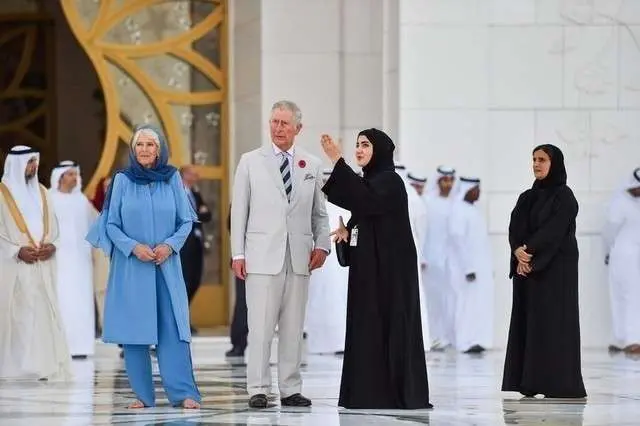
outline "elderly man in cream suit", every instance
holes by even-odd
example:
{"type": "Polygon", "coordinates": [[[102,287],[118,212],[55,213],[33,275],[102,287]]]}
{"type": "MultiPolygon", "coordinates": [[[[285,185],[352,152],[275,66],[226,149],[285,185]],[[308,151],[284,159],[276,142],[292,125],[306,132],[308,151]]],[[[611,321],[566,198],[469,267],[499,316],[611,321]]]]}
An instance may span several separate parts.
{"type": "Polygon", "coordinates": [[[271,376],[269,363],[273,336],[277,324],[279,337],[278,352],[278,383],[282,406],[310,407],[311,401],[301,394],[302,382],[300,372],[302,340],[310,272],[322,266],[330,249],[329,225],[322,188],[322,168],[319,160],[293,144],[301,128],[301,111],[294,102],[280,101],[272,106],[270,121],[271,144],[244,154],[240,159],[236,172],[233,189],[231,220],[232,267],[236,276],[246,280],[246,296],[248,312],[248,329],[247,390],[250,396],[249,406],[253,408],[267,408],[267,395],[271,390],[271,376]]]}

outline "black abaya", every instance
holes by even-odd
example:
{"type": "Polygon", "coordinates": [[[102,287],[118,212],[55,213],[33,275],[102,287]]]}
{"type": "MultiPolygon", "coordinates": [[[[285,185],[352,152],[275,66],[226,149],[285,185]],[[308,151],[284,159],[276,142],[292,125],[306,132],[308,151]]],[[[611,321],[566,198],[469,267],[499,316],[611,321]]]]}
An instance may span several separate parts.
{"type": "Polygon", "coordinates": [[[526,251],[532,255],[531,266],[533,271],[525,277],[516,273],[517,260],[512,254],[511,273],[513,280],[513,302],[502,388],[503,391],[516,391],[528,396],[542,394],[547,397],[566,398],[584,398],[586,394],[581,372],[580,337],[578,295],[578,249],[575,235],[578,204],[571,190],[566,184],[562,155],[555,147],[547,145],[552,158],[552,171],[546,181],[539,182],[531,189],[521,194],[511,216],[509,236],[512,253],[523,244],[527,246],[526,251]]]}
{"type": "Polygon", "coordinates": [[[390,153],[380,148],[386,140],[370,130],[363,132],[373,143],[376,168],[365,169],[365,178],[361,178],[340,158],[323,190],[328,196],[330,202],[351,211],[352,217],[348,224],[350,232],[357,225],[357,247],[350,247],[350,262],[345,349],[339,400],[339,406],[354,409],[411,409],[430,408],[425,353],[423,345],[419,299],[417,257],[409,220],[406,190],[400,176],[394,171],[392,154],[383,160],[382,156],[390,153]]]}

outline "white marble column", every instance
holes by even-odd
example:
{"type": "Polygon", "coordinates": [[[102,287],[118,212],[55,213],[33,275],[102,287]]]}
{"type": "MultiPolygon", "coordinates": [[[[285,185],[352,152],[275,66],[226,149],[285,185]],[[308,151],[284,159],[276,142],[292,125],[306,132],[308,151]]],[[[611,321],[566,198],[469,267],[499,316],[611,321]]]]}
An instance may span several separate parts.
{"type": "Polygon", "coordinates": [[[345,158],[353,165],[356,138],[359,131],[372,127],[382,128],[384,107],[383,78],[383,0],[341,0],[342,13],[340,77],[341,91],[340,110],[341,108],[340,137],[342,138],[345,158]]]}
{"type": "Polygon", "coordinates": [[[401,155],[400,152],[402,149],[400,141],[398,139],[399,117],[399,79],[400,28],[399,12],[401,3],[397,0],[383,0],[383,127],[398,145],[397,152],[398,159],[401,155]]]}
{"type": "Polygon", "coordinates": [[[231,166],[229,171],[232,178],[235,171],[235,166],[242,153],[250,150],[260,145],[265,128],[262,118],[262,59],[261,55],[262,9],[261,1],[255,0],[235,0],[228,3],[230,7],[229,43],[231,47],[229,75],[230,87],[230,144],[231,166]]]}
{"type": "Polygon", "coordinates": [[[231,2],[233,61],[231,73],[233,124],[232,138],[234,165],[242,153],[269,141],[267,122],[271,106],[276,100],[291,99],[299,105],[303,114],[303,128],[297,143],[314,154],[323,158],[319,144],[320,135],[325,132],[343,140],[346,158],[352,160],[355,136],[360,129],[382,125],[382,0],[333,0],[311,1],[285,0],[237,0],[231,2]]]}

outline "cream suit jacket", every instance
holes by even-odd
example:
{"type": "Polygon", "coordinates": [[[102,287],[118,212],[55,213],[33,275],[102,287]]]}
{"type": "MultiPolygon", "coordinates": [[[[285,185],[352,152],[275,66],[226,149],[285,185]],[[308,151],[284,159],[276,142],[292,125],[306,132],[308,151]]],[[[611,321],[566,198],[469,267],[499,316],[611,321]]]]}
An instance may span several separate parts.
{"type": "Polygon", "coordinates": [[[309,264],[311,251],[315,248],[325,249],[328,253],[331,248],[329,224],[322,188],[322,164],[318,159],[296,146],[291,166],[292,174],[292,184],[291,201],[287,200],[284,184],[279,169],[280,161],[274,152],[274,147],[270,144],[242,155],[237,168],[234,181],[231,208],[231,246],[233,259],[244,256],[247,274],[257,274],[274,275],[280,273],[284,265],[287,241],[289,245],[293,272],[300,275],[309,275],[309,264]]]}

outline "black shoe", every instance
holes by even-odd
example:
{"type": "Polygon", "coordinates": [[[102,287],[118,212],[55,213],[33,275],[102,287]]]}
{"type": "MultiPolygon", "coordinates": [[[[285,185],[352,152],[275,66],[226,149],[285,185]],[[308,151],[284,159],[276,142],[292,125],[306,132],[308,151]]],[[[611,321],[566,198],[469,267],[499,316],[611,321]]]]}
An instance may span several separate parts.
{"type": "Polygon", "coordinates": [[[280,399],[282,406],[303,407],[308,407],[312,405],[311,400],[305,397],[299,393],[297,393],[288,397],[280,399]]]}
{"type": "Polygon", "coordinates": [[[238,348],[239,347],[234,347],[225,353],[226,357],[244,357],[244,349],[238,348]]]}
{"type": "Polygon", "coordinates": [[[464,353],[471,354],[478,354],[484,352],[485,350],[486,349],[479,345],[475,345],[468,349],[469,350],[464,351],[464,353]]]}
{"type": "Polygon", "coordinates": [[[249,407],[254,408],[262,409],[263,408],[267,408],[268,400],[266,395],[264,394],[256,394],[251,397],[249,401],[249,407]]]}

